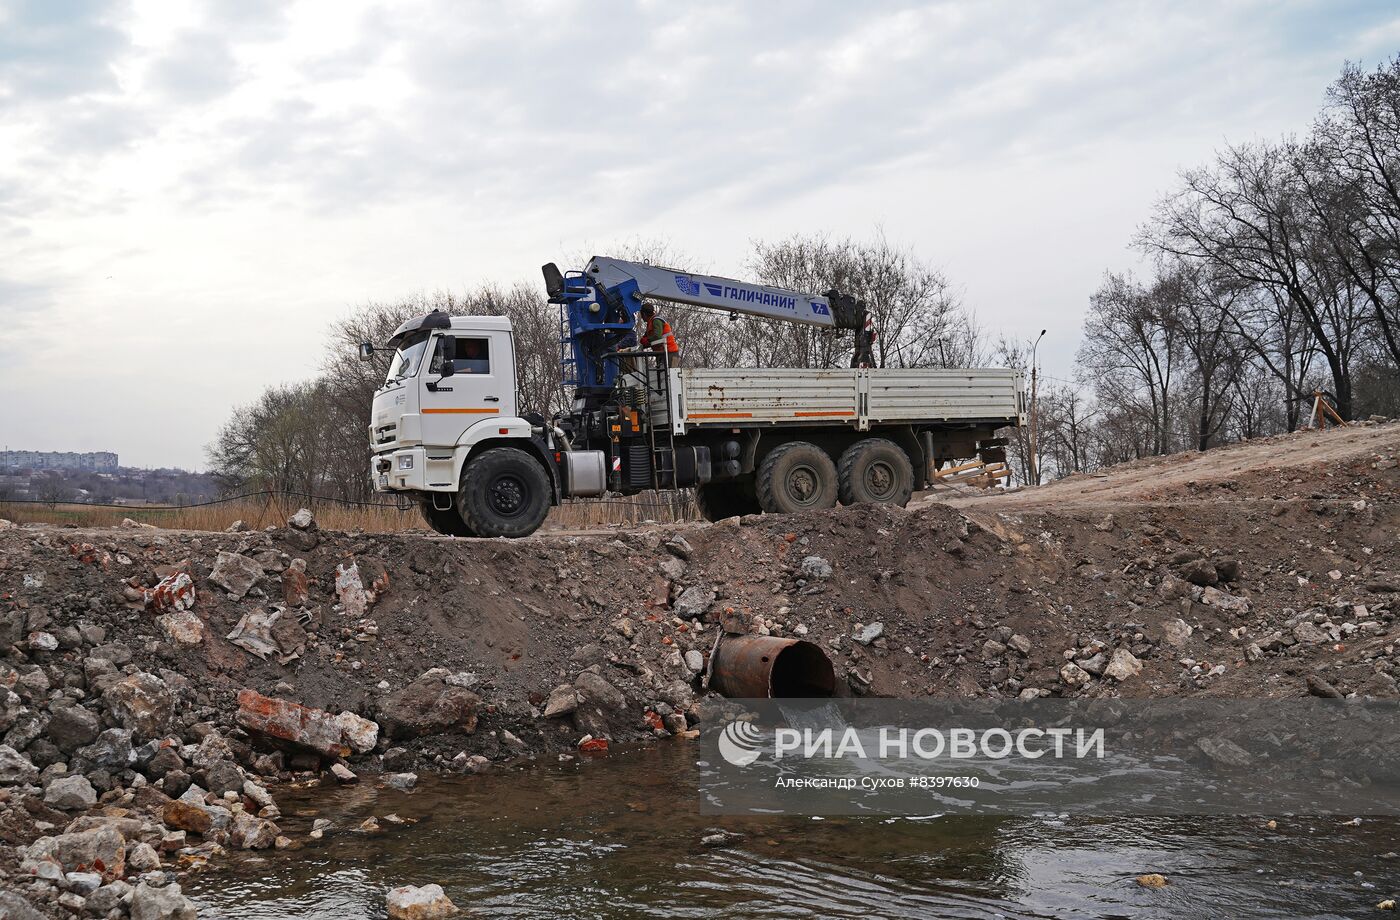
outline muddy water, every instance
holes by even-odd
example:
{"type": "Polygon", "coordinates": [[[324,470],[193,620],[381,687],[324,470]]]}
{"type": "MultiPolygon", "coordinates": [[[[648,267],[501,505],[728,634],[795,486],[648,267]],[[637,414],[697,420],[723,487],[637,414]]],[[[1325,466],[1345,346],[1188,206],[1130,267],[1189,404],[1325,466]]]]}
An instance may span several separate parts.
{"type": "Polygon", "coordinates": [[[1382,819],[1352,826],[1337,818],[1279,819],[1278,832],[1262,829],[1264,818],[1070,820],[943,818],[718,819],[698,814],[693,748],[678,744],[615,754],[605,760],[487,777],[423,778],[417,791],[407,795],[373,785],[280,793],[285,828],[303,840],[313,817],[331,818],[340,829],[294,853],[239,857],[186,883],[205,917],[235,920],[383,918],[384,892],[394,885],[440,883],[457,903],[487,917],[834,918],[1083,918],[1351,917],[1376,914],[1376,903],[1400,892],[1400,859],[1384,855],[1400,848],[1400,823],[1382,819]],[[393,813],[415,823],[368,836],[347,832],[366,817],[393,813]],[[717,826],[746,835],[730,849],[705,849],[698,840],[717,826]],[[1145,871],[1166,874],[1173,883],[1163,890],[1143,890],[1132,879],[1145,871]]]}

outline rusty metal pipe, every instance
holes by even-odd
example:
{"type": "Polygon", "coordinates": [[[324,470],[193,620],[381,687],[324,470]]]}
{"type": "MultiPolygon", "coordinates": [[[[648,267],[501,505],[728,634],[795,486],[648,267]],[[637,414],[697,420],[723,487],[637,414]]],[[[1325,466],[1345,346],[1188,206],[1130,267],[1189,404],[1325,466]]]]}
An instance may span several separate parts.
{"type": "Polygon", "coordinates": [[[718,644],[711,657],[710,687],[729,698],[831,698],[835,689],[835,676],[832,664],[820,647],[804,640],[766,636],[726,636],[718,644]]]}

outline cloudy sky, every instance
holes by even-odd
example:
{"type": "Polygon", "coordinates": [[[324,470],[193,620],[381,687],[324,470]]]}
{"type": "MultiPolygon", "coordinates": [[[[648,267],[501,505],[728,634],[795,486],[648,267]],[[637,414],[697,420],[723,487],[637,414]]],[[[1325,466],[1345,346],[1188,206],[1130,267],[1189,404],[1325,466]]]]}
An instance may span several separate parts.
{"type": "Polygon", "coordinates": [[[1179,168],[1197,163],[1222,143],[1304,130],[1344,59],[1374,63],[1400,49],[1400,7],[1385,2],[810,2],[362,2],[0,0],[0,441],[15,449],[118,450],[125,464],[198,466],[221,419],[268,384],[308,377],[320,362],[326,325],[355,303],[486,281],[537,280],[539,264],[626,239],[662,239],[720,273],[740,274],[751,241],[814,231],[862,237],[878,227],[945,271],[988,329],[1023,335],[1050,328],[1042,349],[1048,374],[1070,375],[1083,307],[1104,271],[1138,263],[1125,243],[1179,168]]]}

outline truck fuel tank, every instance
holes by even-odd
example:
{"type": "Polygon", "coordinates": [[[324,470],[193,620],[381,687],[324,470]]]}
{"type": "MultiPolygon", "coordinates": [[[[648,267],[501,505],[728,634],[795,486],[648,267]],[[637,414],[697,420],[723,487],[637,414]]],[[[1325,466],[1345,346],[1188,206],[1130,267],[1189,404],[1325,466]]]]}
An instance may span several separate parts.
{"type": "Polygon", "coordinates": [[[565,476],[565,491],[567,497],[594,497],[603,495],[606,489],[606,468],[604,452],[599,450],[571,450],[562,453],[565,476]]]}

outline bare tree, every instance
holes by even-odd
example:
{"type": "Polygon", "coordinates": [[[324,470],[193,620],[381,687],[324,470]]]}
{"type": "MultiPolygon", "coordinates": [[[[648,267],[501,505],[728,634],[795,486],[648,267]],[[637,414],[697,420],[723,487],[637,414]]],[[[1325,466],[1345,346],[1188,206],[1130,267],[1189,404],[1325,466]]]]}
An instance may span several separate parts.
{"type": "Polygon", "coordinates": [[[1328,105],[1314,125],[1312,137],[1297,165],[1297,172],[1306,189],[1308,203],[1340,271],[1364,294],[1375,328],[1393,367],[1400,367],[1400,54],[1370,73],[1351,63],[1328,90],[1328,105]]]}
{"type": "Polygon", "coordinates": [[[1242,290],[1235,310],[1228,315],[1235,337],[1249,356],[1280,384],[1287,431],[1296,430],[1302,420],[1301,405],[1308,392],[1309,382],[1315,378],[1314,364],[1319,353],[1309,326],[1304,320],[1295,302],[1276,288],[1249,287],[1242,290]]]}
{"type": "Polygon", "coordinates": [[[1349,418],[1352,399],[1351,365],[1364,322],[1353,287],[1341,281],[1325,257],[1324,247],[1297,174],[1298,147],[1294,142],[1233,146],[1220,153],[1213,167],[1185,171],[1182,190],[1164,200],[1138,240],[1148,249],[1198,262],[1243,287],[1256,286],[1274,289],[1297,308],[1330,369],[1339,412],[1349,418]]]}
{"type": "Polygon", "coordinates": [[[1178,326],[1167,319],[1181,296],[1179,280],[1171,277],[1159,279],[1151,288],[1144,288],[1129,276],[1110,274],[1091,299],[1079,355],[1081,367],[1091,375],[1098,402],[1141,418],[1146,441],[1138,446],[1134,455],[1166,453],[1171,447],[1173,430],[1170,397],[1180,351],[1178,326]]]}
{"type": "MultiPolygon", "coordinates": [[[[206,450],[212,471],[228,489],[251,489],[322,494],[333,486],[336,472],[329,462],[339,432],[336,416],[324,411],[329,401],[322,381],[312,381],[268,388],[254,403],[238,408],[206,450]]],[[[367,467],[361,462],[360,477],[366,475],[367,467]]],[[[362,435],[365,423],[362,419],[358,427],[362,435]]]]}
{"type": "Polygon", "coordinates": [[[1176,264],[1168,268],[1175,295],[1162,303],[1164,320],[1175,327],[1182,351],[1190,366],[1192,392],[1187,399],[1198,407],[1194,424],[1197,450],[1206,451],[1226,424],[1235,392],[1232,379],[1239,373],[1240,363],[1231,320],[1241,293],[1240,287],[1231,280],[1187,265],[1176,264]]]}
{"type": "Polygon", "coordinates": [[[71,502],[74,497],[74,490],[64,479],[60,474],[50,474],[38,480],[36,496],[51,507],[61,503],[71,502]]]}
{"type": "MultiPolygon", "coordinates": [[[[755,242],[749,270],[766,284],[819,294],[835,289],[865,302],[875,333],[875,363],[882,367],[933,367],[970,366],[981,358],[981,333],[944,275],[917,257],[909,248],[894,245],[878,227],[872,240],[865,242],[850,240],[834,241],[824,235],[795,235],[775,243],[755,242]]],[[[828,367],[847,363],[853,343],[850,335],[798,325],[775,326],[771,321],[754,318],[736,323],[737,363],[771,366],[828,367]]]]}
{"type": "Polygon", "coordinates": [[[1096,423],[1098,410],[1089,397],[1075,385],[1053,385],[1045,388],[1039,399],[1037,444],[1043,459],[1038,469],[1044,477],[1058,478],[1075,473],[1088,472],[1099,468],[1096,423]]]}

